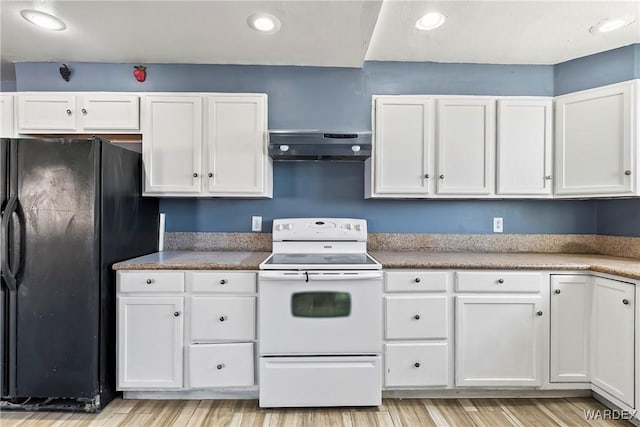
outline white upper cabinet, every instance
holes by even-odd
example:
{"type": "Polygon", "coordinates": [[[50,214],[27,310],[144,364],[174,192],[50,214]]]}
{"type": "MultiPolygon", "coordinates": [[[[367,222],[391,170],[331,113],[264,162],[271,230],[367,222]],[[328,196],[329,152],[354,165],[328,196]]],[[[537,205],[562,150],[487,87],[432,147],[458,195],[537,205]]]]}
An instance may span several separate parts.
{"type": "Polygon", "coordinates": [[[496,141],[497,145],[497,159],[496,163],[497,171],[496,193],[500,195],[545,195],[550,196],[552,192],[552,98],[543,99],[539,98],[515,98],[498,100],[496,141]]]}
{"type": "Polygon", "coordinates": [[[14,111],[15,93],[2,93],[0,96],[0,137],[7,138],[15,137],[15,116],[14,111]]]}
{"type": "Polygon", "coordinates": [[[47,133],[84,133],[98,131],[104,133],[138,133],[140,128],[139,123],[139,99],[138,95],[114,93],[68,93],[31,92],[18,94],[17,106],[18,128],[18,133],[28,134],[47,133]]]}
{"type": "Polygon", "coordinates": [[[202,112],[202,101],[200,96],[161,96],[151,95],[146,97],[143,109],[143,148],[145,194],[150,195],[158,194],[195,195],[201,192],[201,180],[202,112]]]}
{"type": "Polygon", "coordinates": [[[488,98],[447,98],[437,100],[436,150],[438,154],[437,163],[437,193],[445,195],[488,195],[493,193],[494,179],[495,115],[495,100],[488,98]]]}
{"type": "Polygon", "coordinates": [[[395,196],[420,197],[432,193],[434,173],[434,100],[422,97],[406,97],[393,96],[389,97],[376,97],[374,109],[374,148],[371,159],[367,161],[370,169],[370,179],[372,183],[367,190],[367,196],[395,196]]]}
{"type": "Polygon", "coordinates": [[[206,169],[206,183],[205,190],[211,195],[235,195],[260,196],[271,195],[271,161],[267,151],[266,94],[257,95],[207,96],[207,112],[206,169]]]}
{"type": "Polygon", "coordinates": [[[180,94],[147,95],[143,107],[143,152],[145,176],[144,194],[152,196],[232,197],[272,197],[272,163],[267,151],[267,97],[263,94],[180,94]]]}
{"type": "Polygon", "coordinates": [[[588,196],[593,195],[608,196],[638,194],[637,164],[638,160],[637,145],[637,133],[636,99],[638,87],[636,81],[632,81],[556,97],[556,127],[555,194],[561,196],[588,196]]]}

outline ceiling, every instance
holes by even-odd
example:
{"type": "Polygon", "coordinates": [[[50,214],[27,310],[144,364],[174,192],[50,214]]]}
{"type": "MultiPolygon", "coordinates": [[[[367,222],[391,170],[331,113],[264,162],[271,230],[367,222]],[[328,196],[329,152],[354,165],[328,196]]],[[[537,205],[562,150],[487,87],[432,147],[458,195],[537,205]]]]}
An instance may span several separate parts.
{"type": "Polygon", "coordinates": [[[10,80],[14,62],[43,61],[66,62],[167,63],[260,64],[361,67],[365,60],[382,60],[526,64],[552,64],[634,43],[640,43],[640,0],[621,1],[487,0],[461,1],[348,0],[228,1],[215,0],[186,1],[182,0],[102,1],[94,0],[58,1],[52,0],[22,1],[0,0],[0,79],[10,80]],[[59,32],[46,31],[29,24],[20,17],[19,11],[25,7],[53,12],[67,23],[67,30],[59,32]],[[247,17],[256,12],[268,12],[278,17],[283,25],[276,34],[260,34],[247,26],[247,17]],[[604,34],[591,34],[588,29],[604,18],[631,15],[636,20],[624,29],[604,34]],[[444,26],[429,32],[415,30],[415,22],[422,14],[436,9],[447,16],[444,26]]]}

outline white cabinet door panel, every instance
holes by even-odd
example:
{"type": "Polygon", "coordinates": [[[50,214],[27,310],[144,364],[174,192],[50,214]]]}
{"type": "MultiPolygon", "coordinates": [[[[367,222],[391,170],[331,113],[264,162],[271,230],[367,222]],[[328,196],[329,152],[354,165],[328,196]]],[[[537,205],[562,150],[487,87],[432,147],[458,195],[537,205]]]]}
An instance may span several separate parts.
{"type": "Polygon", "coordinates": [[[386,339],[447,339],[448,323],[447,296],[385,296],[386,339]]]}
{"type": "Polygon", "coordinates": [[[20,133],[37,133],[40,131],[66,131],[73,132],[77,129],[76,98],[74,94],[22,94],[18,95],[18,127],[20,133]]]}
{"type": "Polygon", "coordinates": [[[374,193],[381,194],[406,194],[425,195],[430,193],[430,183],[433,179],[433,104],[434,100],[417,97],[411,98],[394,97],[377,99],[375,109],[376,116],[375,121],[374,162],[374,193]]]}
{"type": "Polygon", "coordinates": [[[477,99],[467,98],[463,99],[439,99],[437,105],[437,128],[436,147],[438,154],[438,162],[437,193],[447,195],[487,195],[492,193],[494,181],[495,111],[495,100],[483,98],[477,99]]]}
{"type": "Polygon", "coordinates": [[[191,341],[195,343],[200,342],[207,342],[223,340],[229,340],[246,341],[255,339],[255,323],[256,297],[215,297],[195,296],[190,298],[191,341]]]}
{"type": "Polygon", "coordinates": [[[255,385],[254,370],[254,354],[253,343],[232,343],[228,344],[198,344],[189,346],[189,388],[233,387],[255,385]]]}
{"type": "Polygon", "coordinates": [[[118,389],[174,389],[182,387],[183,375],[183,297],[166,297],[118,296],[118,310],[117,323],[118,335],[117,344],[118,364],[117,369],[118,389]]]}
{"type": "Polygon", "coordinates": [[[551,279],[550,312],[551,316],[550,343],[550,382],[589,382],[590,344],[590,321],[592,280],[590,276],[582,275],[553,275],[551,279]]]}
{"type": "Polygon", "coordinates": [[[15,137],[15,125],[14,118],[15,120],[14,108],[15,94],[10,94],[5,93],[0,95],[0,137],[5,138],[11,138],[15,137]]]}
{"type": "Polygon", "coordinates": [[[199,193],[201,189],[201,156],[202,134],[201,97],[197,96],[147,96],[145,102],[143,125],[143,153],[145,176],[145,193],[199,193]]]}
{"type": "Polygon", "coordinates": [[[497,152],[497,194],[514,195],[536,195],[551,194],[552,128],[552,99],[545,100],[533,99],[520,99],[518,100],[498,100],[497,152]]]}
{"type": "Polygon", "coordinates": [[[435,386],[446,387],[449,383],[448,343],[444,342],[435,342],[431,343],[397,343],[385,345],[385,387],[431,387],[435,386]]]}
{"type": "Polygon", "coordinates": [[[456,386],[524,386],[535,387],[541,385],[540,362],[540,352],[542,335],[541,316],[541,297],[498,296],[494,297],[476,296],[457,296],[456,301],[456,386]]]}
{"type": "Polygon", "coordinates": [[[94,94],[82,96],[80,111],[82,118],[82,127],[84,131],[107,131],[111,130],[116,131],[138,131],[139,127],[139,97],[136,95],[126,95],[94,94]]]}

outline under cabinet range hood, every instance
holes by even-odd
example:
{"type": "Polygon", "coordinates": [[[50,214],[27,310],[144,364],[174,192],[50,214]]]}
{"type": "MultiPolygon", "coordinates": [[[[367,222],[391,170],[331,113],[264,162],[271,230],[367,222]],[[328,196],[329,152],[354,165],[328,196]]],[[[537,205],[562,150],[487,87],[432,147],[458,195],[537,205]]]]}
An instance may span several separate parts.
{"type": "Polygon", "coordinates": [[[326,132],[318,130],[271,130],[269,133],[270,139],[268,151],[271,157],[276,160],[327,160],[350,161],[363,161],[371,156],[371,131],[345,132],[326,132]]]}

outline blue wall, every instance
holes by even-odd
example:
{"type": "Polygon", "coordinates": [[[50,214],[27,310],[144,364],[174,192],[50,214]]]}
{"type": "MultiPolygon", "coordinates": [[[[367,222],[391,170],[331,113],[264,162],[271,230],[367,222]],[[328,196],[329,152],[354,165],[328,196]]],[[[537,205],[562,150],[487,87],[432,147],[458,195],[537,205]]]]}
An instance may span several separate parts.
{"type": "MultiPolygon", "coordinates": [[[[367,62],[362,69],[313,67],[149,64],[147,81],[141,84],[132,78],[133,64],[73,63],[71,82],[65,82],[58,75],[58,63],[16,63],[17,90],[76,91],[100,90],[109,91],[197,91],[266,92],[269,96],[269,128],[370,129],[371,94],[405,94],[540,95],[548,96],[638,77],[640,48],[635,45],[552,66],[417,63],[391,62],[367,62]]],[[[491,233],[491,217],[504,216],[506,233],[597,233],[640,236],[640,228],[632,216],[620,221],[624,209],[638,207],[637,201],[571,201],[551,200],[505,201],[363,200],[363,165],[357,163],[275,162],[274,167],[274,200],[161,199],[161,210],[167,213],[167,231],[249,231],[251,215],[264,216],[264,231],[270,230],[272,218],[306,216],[351,216],[368,218],[371,232],[491,233]]]]}

